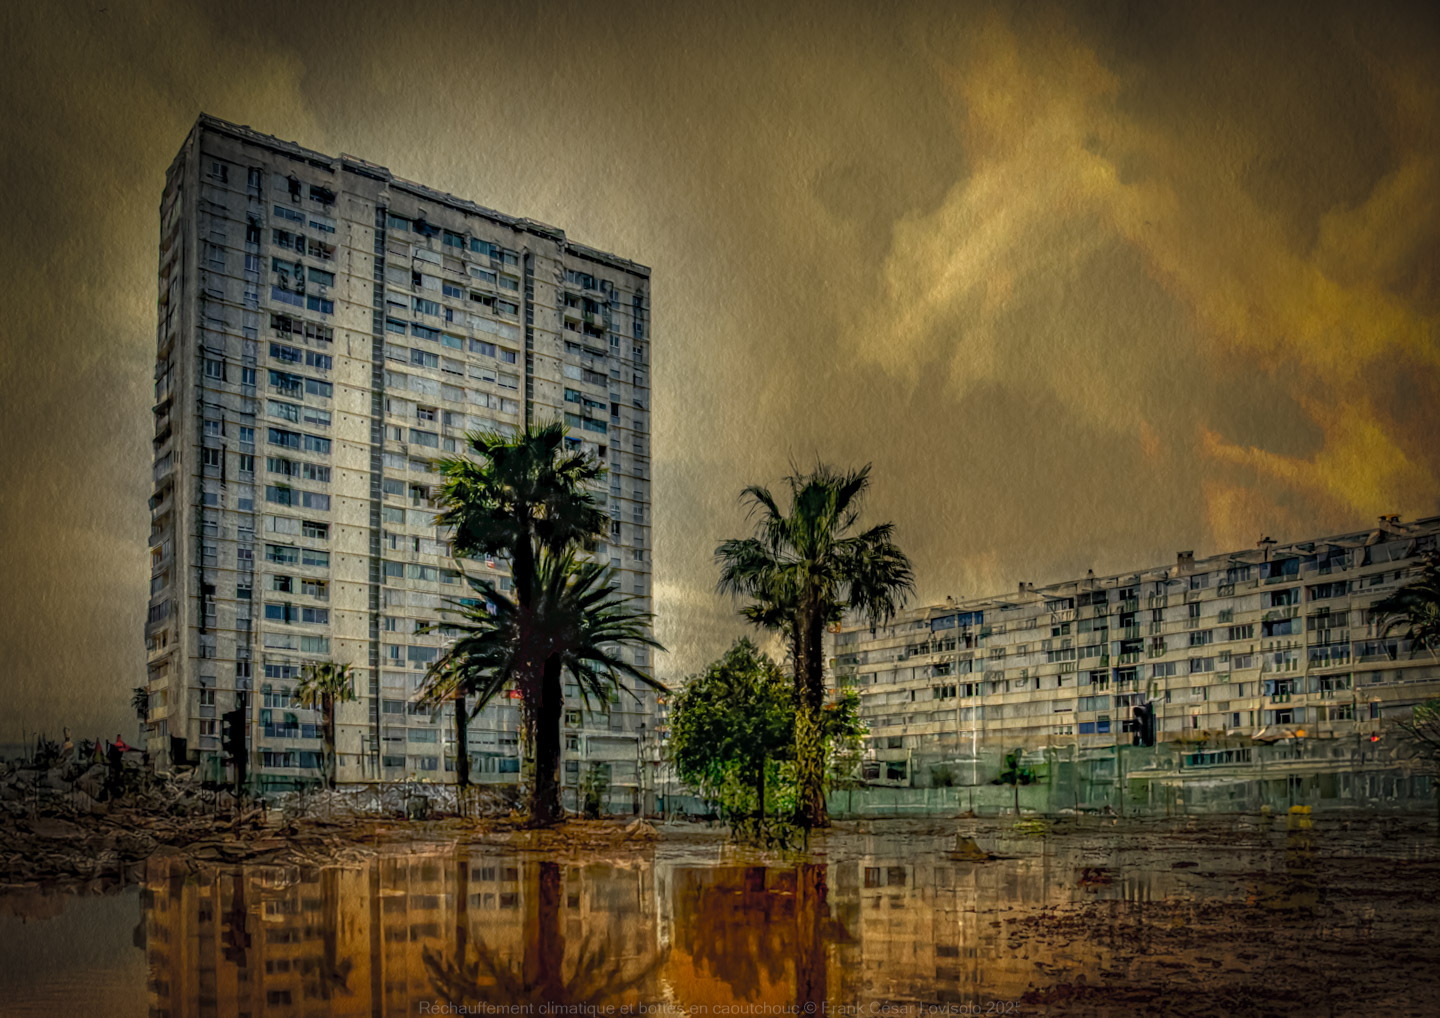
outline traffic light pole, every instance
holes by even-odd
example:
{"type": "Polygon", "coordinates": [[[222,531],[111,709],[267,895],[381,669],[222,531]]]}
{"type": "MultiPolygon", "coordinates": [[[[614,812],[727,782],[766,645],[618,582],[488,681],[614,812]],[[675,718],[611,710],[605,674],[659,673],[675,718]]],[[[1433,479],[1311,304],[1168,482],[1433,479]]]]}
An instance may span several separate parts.
{"type": "Polygon", "coordinates": [[[238,707],[222,715],[223,737],[223,746],[228,762],[234,766],[234,789],[237,800],[242,796],[246,784],[248,755],[248,711],[243,707],[238,707]]]}

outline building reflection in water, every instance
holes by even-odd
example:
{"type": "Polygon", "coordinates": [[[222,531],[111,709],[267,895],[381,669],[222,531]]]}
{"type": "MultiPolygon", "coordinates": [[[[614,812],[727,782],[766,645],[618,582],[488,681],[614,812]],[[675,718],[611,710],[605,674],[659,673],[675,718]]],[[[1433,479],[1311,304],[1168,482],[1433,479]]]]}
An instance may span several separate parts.
{"type": "Polygon", "coordinates": [[[827,861],[765,867],[650,857],[591,864],[548,861],[476,846],[453,845],[385,854],[366,863],[313,869],[255,866],[198,878],[179,859],[152,859],[142,897],[152,1016],[414,1015],[420,1002],[467,1004],[666,1004],[699,1010],[729,1003],[848,1006],[871,1001],[967,1002],[1017,999],[1029,988],[1086,973],[1119,972],[1146,950],[1146,922],[1106,925],[1103,916],[1144,915],[1144,906],[1163,899],[1171,909],[1163,922],[1183,921],[1184,908],[1218,896],[1270,908],[1303,909],[1314,905],[1316,891],[1308,820],[1292,819],[1288,830],[1275,830],[1276,853],[1228,851],[1204,867],[1228,867],[1231,878],[1140,862],[1104,840],[1065,839],[1061,851],[1046,842],[992,843],[1002,859],[986,862],[952,834],[904,839],[853,838],[827,861]],[[1099,902],[1108,911],[1076,937],[1037,952],[1017,934],[1014,917],[1054,915],[1069,905],[1099,902]]]}

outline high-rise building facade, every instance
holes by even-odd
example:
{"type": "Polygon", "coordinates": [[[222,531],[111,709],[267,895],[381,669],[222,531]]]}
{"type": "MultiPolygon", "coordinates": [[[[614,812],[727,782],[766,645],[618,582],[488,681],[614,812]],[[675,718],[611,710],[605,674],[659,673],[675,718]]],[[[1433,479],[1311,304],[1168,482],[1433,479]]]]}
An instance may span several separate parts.
{"type": "MultiPolygon", "coordinates": [[[[643,265],[573,243],[557,228],[503,214],[405,180],[361,158],[326,155],[202,115],[168,171],[161,209],[149,613],[145,631],[150,701],[148,749],[160,767],[191,762],[220,777],[221,716],[239,706],[247,718],[252,772],[262,787],[284,787],[319,777],[318,716],[296,707],[293,692],[305,662],[331,660],[354,666],[358,699],[336,707],[340,781],[453,780],[456,747],[451,713],[419,712],[412,702],[424,669],[440,652],[442,637],[417,631],[442,619],[444,602],[472,595],[434,517],[435,459],[465,452],[467,431],[512,433],[529,422],[563,420],[570,445],[597,457],[609,474],[594,494],[608,509],[610,532],[594,554],[614,567],[622,590],[650,610],[650,277],[643,265]]],[[[640,758],[655,698],[638,689],[588,713],[566,699],[566,782],[573,787],[593,763],[608,771],[612,788],[638,790],[640,758]]],[[[508,700],[489,705],[471,725],[469,750],[478,781],[519,780],[519,703],[508,700]]],[[[466,560],[464,570],[509,588],[505,562],[466,560]]]]}
{"type": "Polygon", "coordinates": [[[1099,785],[1114,784],[1123,763],[1232,777],[1269,762],[1324,760],[1336,774],[1397,754],[1393,738],[1375,746],[1388,720],[1407,716],[1414,704],[1440,695],[1440,667],[1433,654],[1411,646],[1403,626],[1390,630],[1372,609],[1376,601],[1414,578],[1427,556],[1440,549],[1440,516],[1406,523],[1389,516],[1374,529],[1286,544],[1263,541],[1257,547],[1201,559],[1185,551],[1172,563],[1101,578],[1093,575],[1041,587],[1021,582],[1013,593],[909,609],[873,632],[867,624],[843,626],[834,636],[833,669],[838,685],[856,688],[869,732],[864,778],[873,783],[918,787],[986,784],[995,779],[1005,752],[1075,763],[1099,785]],[[1115,750],[1138,743],[1157,750],[1118,761],[1115,750]]]}

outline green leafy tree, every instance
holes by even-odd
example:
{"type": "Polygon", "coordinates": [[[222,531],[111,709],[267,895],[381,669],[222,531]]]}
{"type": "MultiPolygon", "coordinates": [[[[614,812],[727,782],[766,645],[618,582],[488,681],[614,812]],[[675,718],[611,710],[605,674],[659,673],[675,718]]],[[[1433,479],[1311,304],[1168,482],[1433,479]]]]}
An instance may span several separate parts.
{"type": "Polygon", "coordinates": [[[849,786],[856,781],[863,756],[863,738],[869,731],[860,716],[860,696],[854,689],[845,689],[836,698],[822,707],[821,728],[827,750],[828,785],[832,788],[849,786]]]}
{"type": "Polygon", "coordinates": [[[1383,636],[1403,627],[1414,653],[1426,649],[1434,653],[1440,650],[1440,557],[1433,554],[1427,556],[1416,578],[1373,604],[1370,612],[1379,622],[1383,636]]]}
{"type": "Polygon", "coordinates": [[[630,606],[636,598],[620,593],[611,581],[612,571],[598,563],[577,561],[573,552],[556,554],[544,550],[532,563],[535,573],[527,579],[532,601],[526,609],[486,579],[468,579],[481,598],[449,601],[454,618],[439,626],[458,635],[426,672],[420,702],[435,705],[454,698],[460,691],[473,699],[473,712],[512,687],[519,692],[527,729],[532,735],[536,764],[529,805],[530,817],[534,823],[550,823],[561,816],[559,776],[563,698],[562,676],[567,673],[575,680],[587,710],[593,702],[607,703],[629,678],[664,691],[664,685],[623,657],[625,650],[637,647],[663,648],[649,635],[652,616],[630,606]]]}
{"type": "Polygon", "coordinates": [[[337,765],[335,747],[335,705],[340,702],[351,702],[356,699],[351,666],[330,661],[306,663],[302,668],[301,679],[295,691],[295,702],[302,708],[317,710],[321,716],[322,760],[322,774],[327,788],[334,789],[336,782],[337,765]]]}
{"type": "Polygon", "coordinates": [[[767,488],[751,485],[740,496],[756,520],[754,536],[724,541],[716,550],[720,591],[749,599],[741,614],[755,626],[781,632],[793,653],[798,706],[795,726],[797,782],[800,789],[800,821],[808,827],[828,825],[824,794],[824,739],[820,716],[825,697],[823,643],[825,628],[852,612],[876,625],[889,620],[914,590],[912,566],[893,540],[895,528],[889,522],[858,530],[871,467],[841,474],[821,464],[811,474],[788,476],[790,504],[786,512],[767,488]]]}
{"type": "Polygon", "coordinates": [[[701,674],[691,677],[675,699],[670,718],[669,754],[680,778],[707,798],[718,801],[729,817],[753,810],[762,826],[765,822],[767,772],[773,762],[793,754],[794,682],[749,640],[742,638],[701,674]]]}

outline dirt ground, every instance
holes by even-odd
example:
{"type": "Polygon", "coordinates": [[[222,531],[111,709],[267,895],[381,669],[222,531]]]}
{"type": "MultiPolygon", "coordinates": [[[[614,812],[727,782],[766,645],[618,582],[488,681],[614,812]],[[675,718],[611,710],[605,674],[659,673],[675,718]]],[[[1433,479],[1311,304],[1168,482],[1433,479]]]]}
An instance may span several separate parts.
{"type": "Polygon", "coordinates": [[[671,944],[652,992],[657,1000],[715,1009],[717,1000],[796,1003],[803,974],[833,1012],[900,1015],[969,1014],[1097,1015],[1440,1014],[1440,842],[1433,817],[1358,813],[1183,817],[1147,819],[1005,817],[843,822],[814,836],[806,852],[761,852],[730,845],[722,828],[629,820],[575,821],[536,832],[510,818],[409,820],[272,814],[240,817],[28,817],[0,824],[0,911],[40,918],[57,910],[57,894],[83,909],[83,897],[143,881],[160,858],[201,885],[258,870],[367,869],[383,860],[500,860],[526,866],[557,864],[566,888],[599,900],[643,902],[587,921],[608,922],[647,951],[671,944]],[[708,998],[693,987],[718,987],[708,998]]]}

